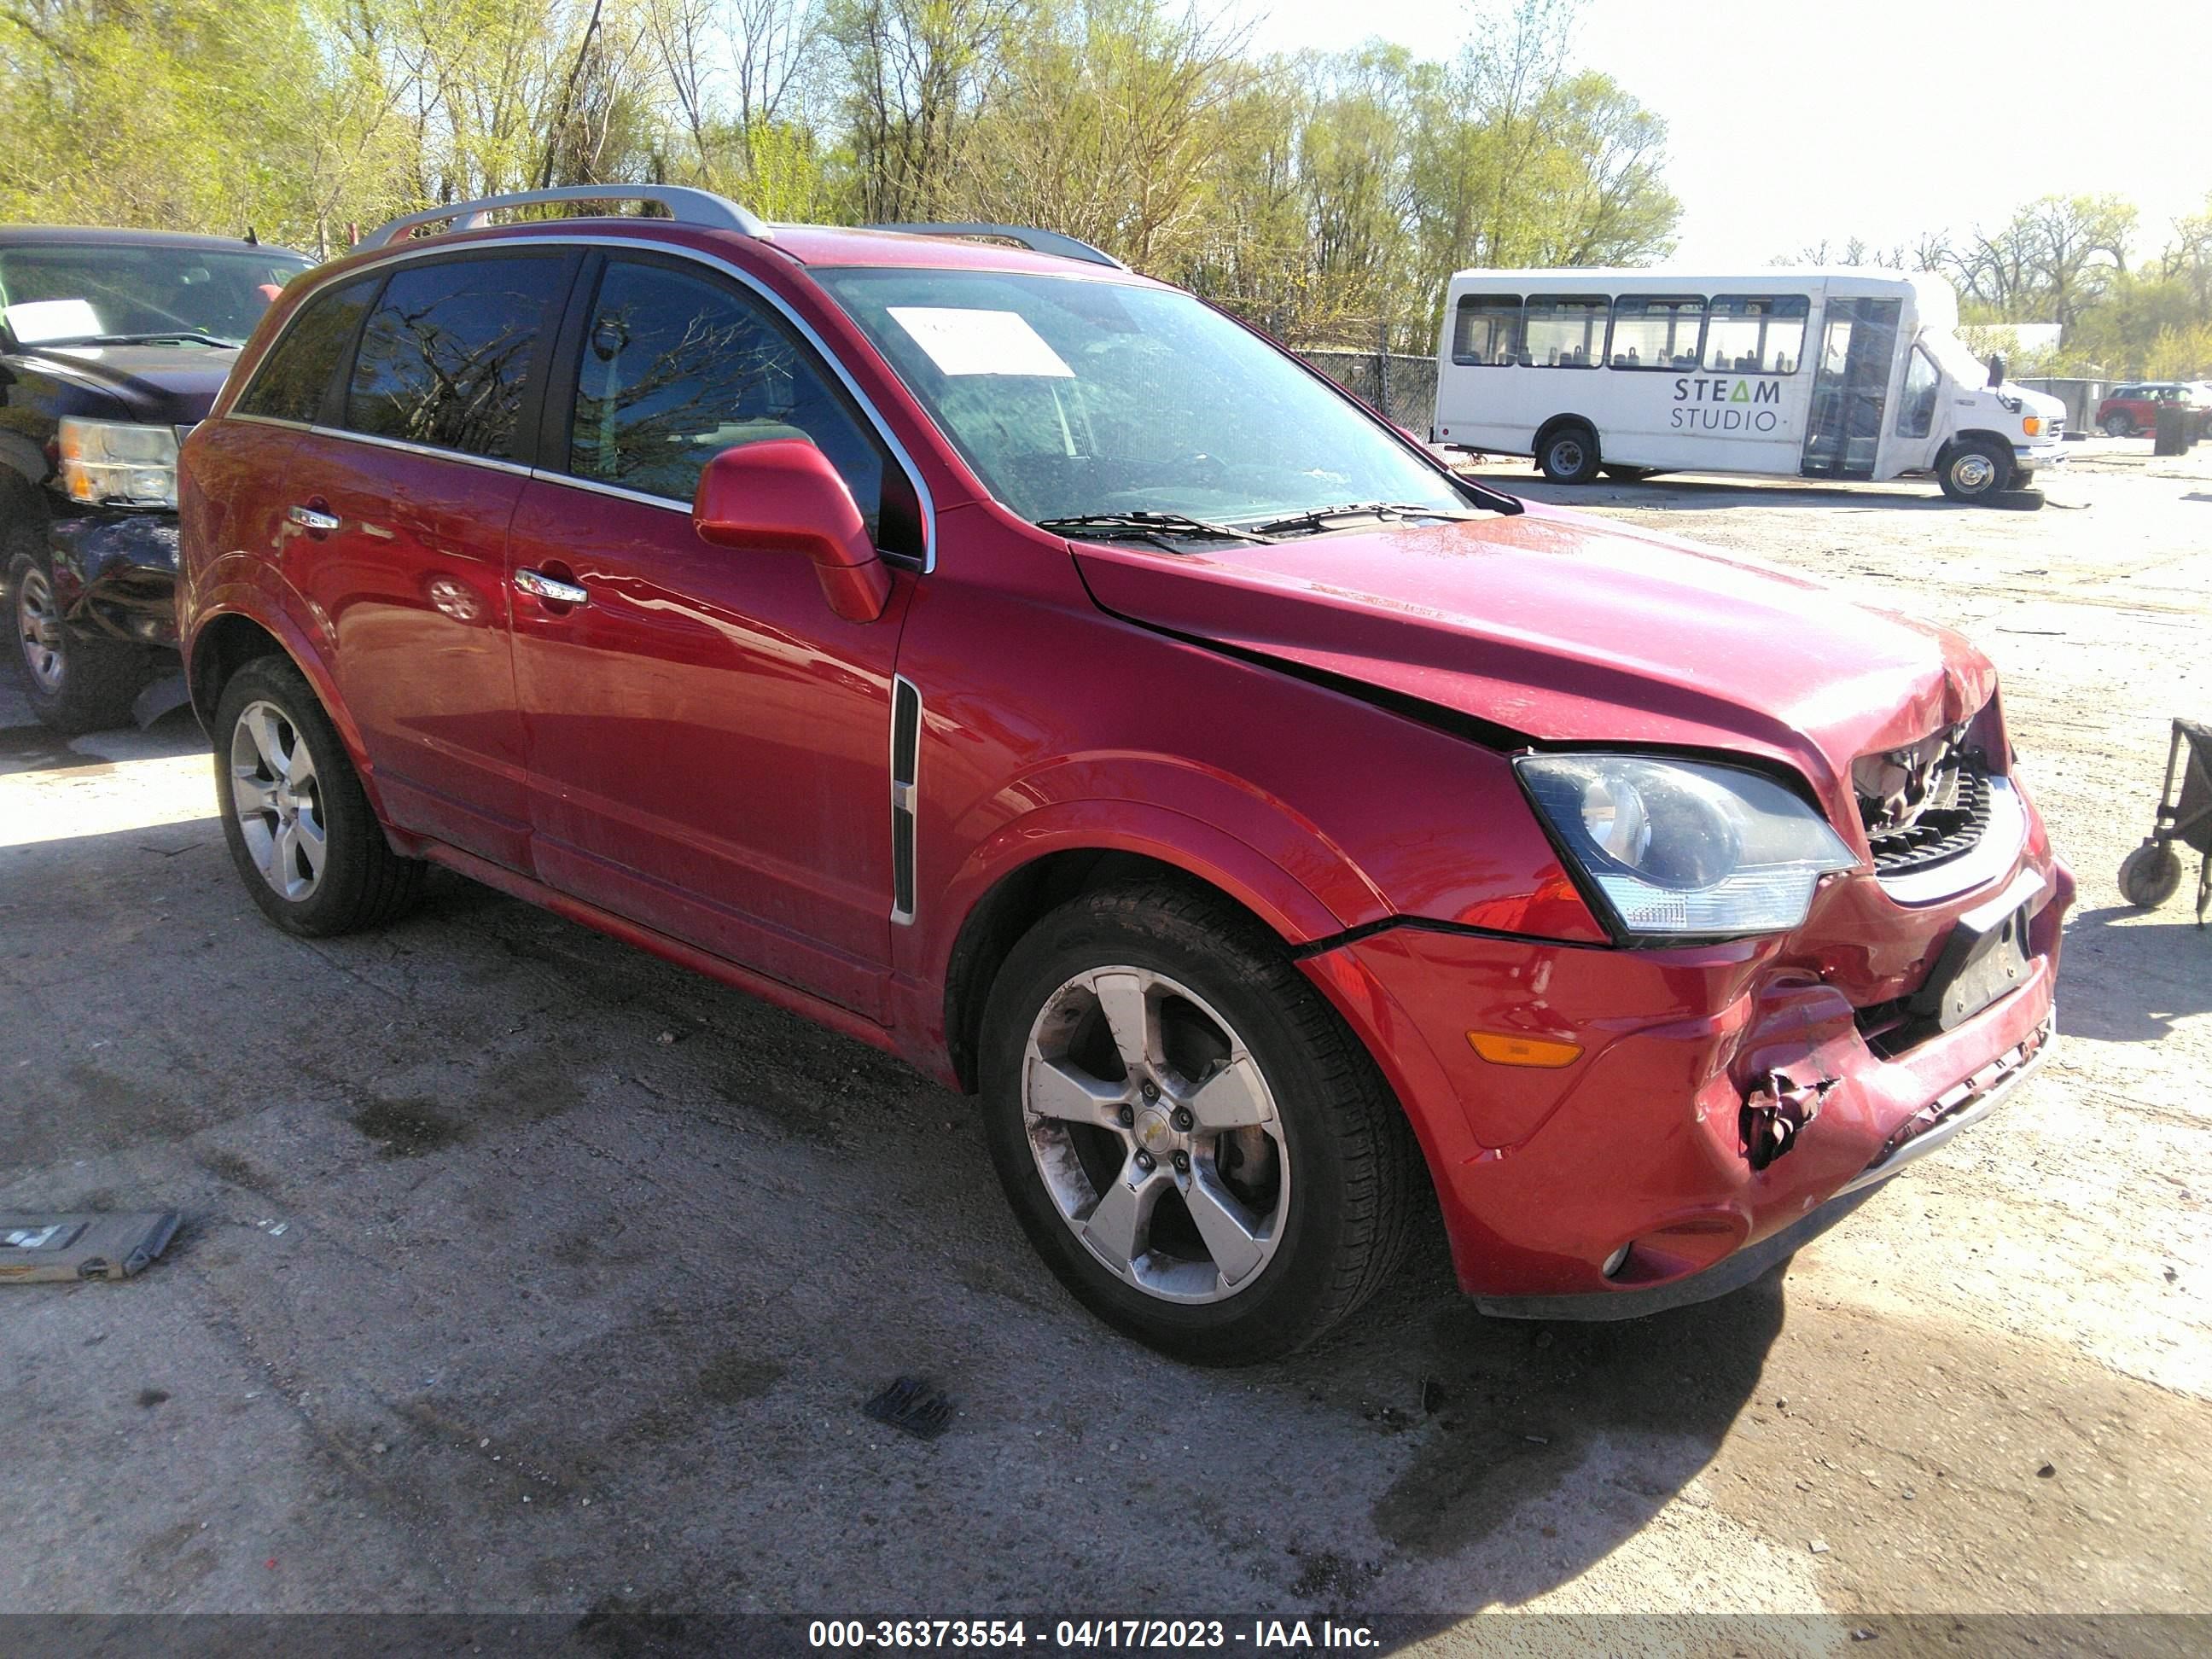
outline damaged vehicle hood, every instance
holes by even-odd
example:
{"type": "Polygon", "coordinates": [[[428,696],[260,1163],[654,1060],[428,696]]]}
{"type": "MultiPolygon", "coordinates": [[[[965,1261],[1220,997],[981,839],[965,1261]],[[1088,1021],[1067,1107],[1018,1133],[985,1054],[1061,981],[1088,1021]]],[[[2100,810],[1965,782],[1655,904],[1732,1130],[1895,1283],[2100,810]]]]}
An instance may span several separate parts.
{"type": "Polygon", "coordinates": [[[1996,686],[1988,659],[1952,632],[1849,603],[1820,584],[1655,534],[1532,505],[1522,514],[1170,552],[1139,545],[1074,544],[1073,557],[1096,602],[1108,611],[1150,627],[1421,702],[1500,728],[1499,740],[1715,749],[1755,754],[1794,766],[1813,785],[1839,825],[1857,823],[1850,770],[1855,757],[1907,744],[1979,710],[1996,686]]]}

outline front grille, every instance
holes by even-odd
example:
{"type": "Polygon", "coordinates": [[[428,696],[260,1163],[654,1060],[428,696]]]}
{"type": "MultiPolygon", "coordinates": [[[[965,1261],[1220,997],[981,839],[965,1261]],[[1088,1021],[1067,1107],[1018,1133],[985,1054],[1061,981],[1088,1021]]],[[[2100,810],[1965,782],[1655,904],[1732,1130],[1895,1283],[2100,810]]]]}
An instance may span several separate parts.
{"type": "Polygon", "coordinates": [[[2063,418],[2055,418],[2045,422],[2044,429],[2045,437],[2054,439],[2062,438],[2067,424],[2063,418]]]}
{"type": "Polygon", "coordinates": [[[1939,766],[1930,783],[1925,805],[1909,823],[1887,829],[1869,827],[1869,840],[1877,877],[1893,877],[1937,865],[1971,851],[1979,841],[1989,822],[1992,794],[1980,756],[1970,753],[1955,753],[1939,766]]]}

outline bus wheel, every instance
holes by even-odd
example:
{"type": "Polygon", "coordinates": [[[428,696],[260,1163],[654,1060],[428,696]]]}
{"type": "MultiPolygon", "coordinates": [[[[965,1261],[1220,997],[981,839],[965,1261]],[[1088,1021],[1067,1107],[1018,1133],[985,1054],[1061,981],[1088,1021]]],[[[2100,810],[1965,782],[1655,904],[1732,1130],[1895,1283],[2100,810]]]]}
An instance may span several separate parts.
{"type": "Polygon", "coordinates": [[[1976,502],[1990,500],[2011,488],[2014,461],[2008,451],[1989,439],[1973,439],[1955,446],[1941,465],[1939,477],[1943,494],[1955,501],[1976,502]]]}
{"type": "Polygon", "coordinates": [[[1548,480],[1557,483],[1580,485],[1589,483],[1597,477],[1601,466],[1596,434],[1588,426],[1577,422],[1559,426],[1547,435],[1538,454],[1539,465],[1548,480]]]}

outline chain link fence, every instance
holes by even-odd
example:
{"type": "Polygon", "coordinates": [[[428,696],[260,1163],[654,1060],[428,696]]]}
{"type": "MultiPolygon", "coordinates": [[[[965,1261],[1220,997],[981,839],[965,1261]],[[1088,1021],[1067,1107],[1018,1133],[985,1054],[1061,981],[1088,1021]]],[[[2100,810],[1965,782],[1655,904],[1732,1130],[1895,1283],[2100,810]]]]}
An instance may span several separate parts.
{"type": "Polygon", "coordinates": [[[1437,384],[1437,362],[1432,356],[1319,346],[1293,348],[1304,360],[1396,424],[1425,441],[1430,434],[1437,384]]]}

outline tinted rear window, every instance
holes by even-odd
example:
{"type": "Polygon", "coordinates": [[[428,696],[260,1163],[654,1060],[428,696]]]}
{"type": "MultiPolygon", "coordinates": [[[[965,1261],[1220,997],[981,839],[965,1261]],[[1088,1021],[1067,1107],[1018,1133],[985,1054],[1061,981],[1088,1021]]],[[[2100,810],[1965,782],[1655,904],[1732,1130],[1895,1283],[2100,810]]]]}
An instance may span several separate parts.
{"type": "Polygon", "coordinates": [[[321,419],[324,399],[362,316],[375,295],[378,279],[372,277],[324,292],[308,301],[268,354],[235,407],[237,412],[309,423],[321,419]]]}
{"type": "Polygon", "coordinates": [[[392,275],[364,330],[348,389],[344,425],[356,432],[495,458],[511,459],[526,389],[525,383],[538,338],[550,326],[551,308],[562,292],[564,260],[557,256],[453,260],[409,266],[392,275]]]}

